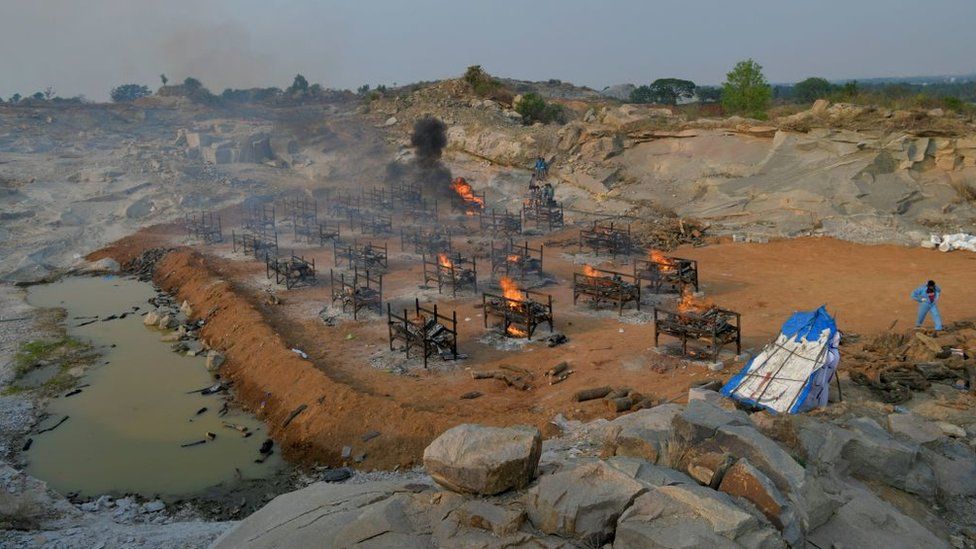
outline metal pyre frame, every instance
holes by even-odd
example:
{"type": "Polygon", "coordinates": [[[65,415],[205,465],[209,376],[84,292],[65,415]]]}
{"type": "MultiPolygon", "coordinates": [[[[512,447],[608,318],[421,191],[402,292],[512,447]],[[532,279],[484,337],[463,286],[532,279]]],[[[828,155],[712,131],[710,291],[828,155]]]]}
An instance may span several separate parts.
{"type": "Polygon", "coordinates": [[[286,215],[290,217],[292,221],[295,241],[302,239],[310,243],[315,241],[317,236],[317,230],[319,225],[317,219],[317,202],[304,197],[299,197],[292,201],[285,199],[284,203],[286,215]]]}
{"type": "Polygon", "coordinates": [[[337,277],[334,271],[330,269],[330,284],[332,303],[341,302],[342,311],[346,312],[351,307],[354,320],[358,320],[359,311],[363,309],[373,309],[377,314],[381,314],[382,293],[382,275],[372,275],[367,270],[364,274],[355,269],[351,280],[347,279],[346,273],[340,273],[337,277]]]}
{"type": "Polygon", "coordinates": [[[343,245],[333,240],[334,260],[334,265],[339,266],[341,260],[345,260],[347,266],[351,268],[378,271],[385,271],[388,267],[388,250],[386,244],[378,245],[368,242],[364,244],[354,243],[350,245],[343,245]]]}
{"type": "Polygon", "coordinates": [[[540,244],[538,248],[530,247],[527,241],[521,245],[516,244],[510,239],[497,245],[491,241],[489,260],[490,259],[492,277],[501,276],[523,280],[529,274],[541,275],[543,271],[544,245],[540,244]]]}
{"type": "Polygon", "coordinates": [[[188,237],[197,239],[207,244],[218,243],[223,241],[222,229],[220,216],[212,211],[207,210],[194,213],[186,213],[184,222],[188,237]]]}
{"type": "Polygon", "coordinates": [[[522,220],[518,214],[509,213],[506,209],[504,212],[498,212],[493,208],[488,212],[482,210],[480,217],[480,229],[482,233],[495,237],[511,237],[522,233],[522,220]]]}
{"type": "Polygon", "coordinates": [[[585,297],[596,306],[605,301],[615,303],[618,310],[618,314],[622,314],[624,306],[629,303],[633,303],[639,312],[641,305],[641,295],[640,280],[633,275],[606,270],[590,268],[589,274],[585,273],[574,273],[573,280],[573,298],[575,306],[580,297],[585,297]]]}
{"type": "Polygon", "coordinates": [[[438,202],[434,200],[429,201],[425,200],[421,200],[416,203],[402,203],[401,218],[404,223],[410,223],[422,225],[436,225],[438,222],[438,202]]]}
{"type": "Polygon", "coordinates": [[[278,253],[278,246],[277,233],[272,230],[268,235],[255,231],[246,229],[243,233],[232,232],[233,251],[236,252],[239,250],[248,255],[253,255],[256,260],[265,260],[269,257],[277,257],[278,253]]]}
{"type": "Polygon", "coordinates": [[[360,218],[360,230],[362,235],[381,236],[393,234],[392,216],[375,213],[360,218]]]}
{"type": "Polygon", "coordinates": [[[526,201],[523,203],[522,214],[523,223],[527,225],[531,223],[538,229],[544,228],[549,231],[564,227],[564,212],[562,203],[553,201],[545,203],[541,201],[526,201]]]}
{"type": "Polygon", "coordinates": [[[483,293],[483,303],[484,327],[488,328],[488,316],[501,320],[502,333],[507,337],[524,337],[531,339],[537,327],[543,323],[548,324],[551,333],[554,329],[552,299],[551,295],[525,290],[519,290],[522,296],[521,300],[490,293],[483,293]],[[536,295],[540,300],[533,299],[536,295]]]}
{"type": "Polygon", "coordinates": [[[341,222],[333,222],[325,221],[318,223],[318,239],[320,247],[324,247],[327,241],[338,242],[340,239],[341,222]]]}
{"type": "Polygon", "coordinates": [[[409,316],[408,310],[404,309],[402,317],[393,312],[388,302],[388,325],[390,350],[395,351],[394,342],[401,341],[408,360],[412,348],[420,349],[424,362],[424,368],[428,367],[428,359],[435,354],[440,356],[445,360],[455,360],[459,358],[457,343],[457,318],[456,311],[452,311],[451,317],[440,313],[435,303],[431,309],[419,305],[419,299],[415,299],[415,312],[413,317],[409,316]]]}
{"type": "Polygon", "coordinates": [[[451,289],[452,296],[456,296],[457,292],[467,289],[477,292],[477,266],[475,258],[464,258],[458,253],[452,255],[448,253],[441,253],[429,256],[425,254],[422,258],[423,264],[424,284],[426,285],[432,282],[436,282],[439,294],[446,285],[451,289]]]}
{"type": "Polygon", "coordinates": [[[348,193],[344,194],[338,191],[329,201],[329,213],[332,218],[340,219],[344,219],[349,222],[352,227],[362,216],[362,197],[348,193]]]}
{"type": "Polygon", "coordinates": [[[696,340],[706,342],[711,346],[712,360],[716,359],[725,345],[735,343],[737,354],[741,354],[741,317],[740,313],[715,307],[711,307],[705,310],[688,311],[684,312],[661,308],[654,308],[654,343],[656,348],[659,344],[659,337],[662,333],[682,340],[682,353],[688,355],[688,342],[696,340]]]}
{"type": "Polygon", "coordinates": [[[681,293],[685,287],[693,287],[695,291],[699,291],[698,270],[697,260],[664,256],[657,259],[634,259],[634,276],[643,281],[647,281],[649,287],[653,292],[658,293],[665,288],[681,293]]]}
{"type": "Polygon", "coordinates": [[[439,229],[427,230],[417,227],[401,227],[400,250],[405,252],[412,248],[414,254],[423,255],[434,255],[440,253],[451,253],[452,249],[452,243],[450,230],[444,229],[439,229]]]}
{"type": "Polygon", "coordinates": [[[242,215],[242,226],[245,231],[250,231],[254,234],[258,234],[266,236],[276,232],[276,220],[274,204],[262,203],[244,207],[242,215]]]}
{"type": "Polygon", "coordinates": [[[274,275],[276,285],[284,283],[287,290],[299,286],[313,286],[317,281],[314,257],[307,259],[303,256],[297,256],[293,253],[288,257],[279,258],[270,256],[266,257],[266,276],[270,279],[274,275]]]}
{"type": "Polygon", "coordinates": [[[613,225],[615,223],[603,224],[594,221],[589,229],[579,229],[579,248],[581,253],[585,248],[597,254],[608,254],[613,257],[630,254],[634,249],[634,243],[629,224],[623,227],[613,225]]]}

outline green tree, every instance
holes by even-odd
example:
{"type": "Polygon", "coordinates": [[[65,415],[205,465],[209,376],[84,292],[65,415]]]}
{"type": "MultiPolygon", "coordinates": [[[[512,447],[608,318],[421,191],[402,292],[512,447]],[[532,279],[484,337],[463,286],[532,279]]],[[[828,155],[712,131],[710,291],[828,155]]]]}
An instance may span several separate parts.
{"type": "Polygon", "coordinates": [[[10,97],[9,102],[12,103],[18,103],[21,99],[22,98],[21,94],[17,93],[15,93],[10,97]]]}
{"type": "Polygon", "coordinates": [[[727,75],[722,91],[722,101],[724,109],[729,112],[749,115],[758,118],[766,118],[765,110],[771,100],[772,90],[762,72],[762,67],[752,58],[738,62],[732,70],[727,75]]]}
{"type": "Polygon", "coordinates": [[[697,88],[696,92],[699,98],[702,103],[719,103],[722,99],[722,88],[715,86],[702,86],[697,88]]]}
{"type": "Polygon", "coordinates": [[[563,114],[563,110],[562,106],[554,103],[547,103],[542,96],[533,92],[525,94],[515,107],[515,109],[522,117],[523,124],[529,125],[538,122],[546,123],[562,120],[563,114]]]}
{"type": "Polygon", "coordinates": [[[162,83],[163,86],[166,86],[168,82],[168,77],[163,73],[164,74],[160,74],[160,79],[162,83]]]}
{"type": "Polygon", "coordinates": [[[306,78],[302,74],[297,74],[294,78],[292,85],[285,91],[290,95],[306,95],[309,89],[309,84],[306,78]]]}
{"type": "Polygon", "coordinates": [[[859,94],[859,88],[857,80],[852,80],[847,82],[841,87],[840,94],[844,99],[851,100],[859,94]]]}
{"type": "Polygon", "coordinates": [[[126,84],[113,88],[110,92],[110,96],[113,102],[126,102],[150,95],[151,92],[147,86],[135,84],[126,84]]]}
{"type": "Polygon", "coordinates": [[[630,101],[633,103],[653,103],[655,95],[650,86],[646,85],[641,85],[632,90],[630,94],[630,101]]]}
{"type": "Polygon", "coordinates": [[[828,97],[836,88],[825,79],[820,77],[810,77],[794,85],[793,93],[796,99],[801,102],[810,103],[819,99],[828,97]]]}
{"type": "Polygon", "coordinates": [[[471,87],[475,94],[486,97],[491,95],[501,87],[501,83],[484,71],[480,65],[472,65],[467,68],[463,78],[471,87]]]}
{"type": "Polygon", "coordinates": [[[670,105],[676,105],[680,99],[689,99],[695,95],[696,86],[694,82],[686,80],[674,78],[664,78],[656,80],[649,86],[656,98],[655,102],[670,105]]]}

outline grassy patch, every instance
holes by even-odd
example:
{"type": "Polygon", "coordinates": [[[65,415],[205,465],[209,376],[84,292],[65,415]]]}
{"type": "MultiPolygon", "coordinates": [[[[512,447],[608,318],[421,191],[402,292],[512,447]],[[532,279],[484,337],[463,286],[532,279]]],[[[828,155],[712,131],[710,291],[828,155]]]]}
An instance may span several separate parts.
{"type": "Polygon", "coordinates": [[[90,346],[76,339],[67,336],[56,340],[35,340],[22,344],[14,359],[15,373],[17,378],[22,377],[35,368],[42,365],[66,360],[82,351],[90,350],[90,346]]]}
{"type": "Polygon", "coordinates": [[[73,367],[91,364],[96,355],[91,345],[74,338],[66,336],[53,340],[35,340],[22,344],[14,359],[15,382],[3,390],[4,396],[36,390],[45,395],[53,395],[67,391],[76,386],[77,378],[69,373],[73,367]],[[56,369],[46,380],[41,377],[30,382],[27,378],[35,369],[52,367],[56,369]]]}

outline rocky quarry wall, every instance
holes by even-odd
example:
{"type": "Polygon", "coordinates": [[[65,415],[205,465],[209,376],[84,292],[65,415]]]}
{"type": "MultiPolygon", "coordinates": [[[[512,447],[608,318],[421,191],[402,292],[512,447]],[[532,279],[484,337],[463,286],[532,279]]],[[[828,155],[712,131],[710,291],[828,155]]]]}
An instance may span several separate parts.
{"type": "Polygon", "coordinates": [[[917,244],[933,233],[976,232],[976,131],[964,128],[946,132],[907,129],[894,122],[912,113],[884,112],[844,104],[827,106],[824,102],[805,112],[765,124],[736,118],[687,122],[669,110],[631,105],[588,110],[581,119],[563,126],[525,128],[512,124],[457,123],[448,130],[450,148],[502,166],[528,167],[540,153],[552,161],[552,172],[562,184],[556,193],[568,206],[611,213],[634,212],[647,205],[664,206],[682,216],[699,218],[713,225],[713,232],[748,232],[770,237],[825,234],[859,242],[917,244]],[[870,122],[854,123],[871,114],[870,122]]]}

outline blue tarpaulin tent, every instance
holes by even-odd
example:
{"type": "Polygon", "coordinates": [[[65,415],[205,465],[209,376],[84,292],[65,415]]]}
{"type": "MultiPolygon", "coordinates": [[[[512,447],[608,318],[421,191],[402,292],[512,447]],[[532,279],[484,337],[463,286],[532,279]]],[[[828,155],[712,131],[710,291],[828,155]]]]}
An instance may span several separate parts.
{"type": "Polygon", "coordinates": [[[722,394],[738,401],[779,413],[798,413],[827,404],[828,386],[839,361],[838,343],[839,339],[836,323],[823,306],[813,311],[794,313],[783,325],[779,336],[746,364],[739,373],[732,377],[721,390],[722,394]]]}

